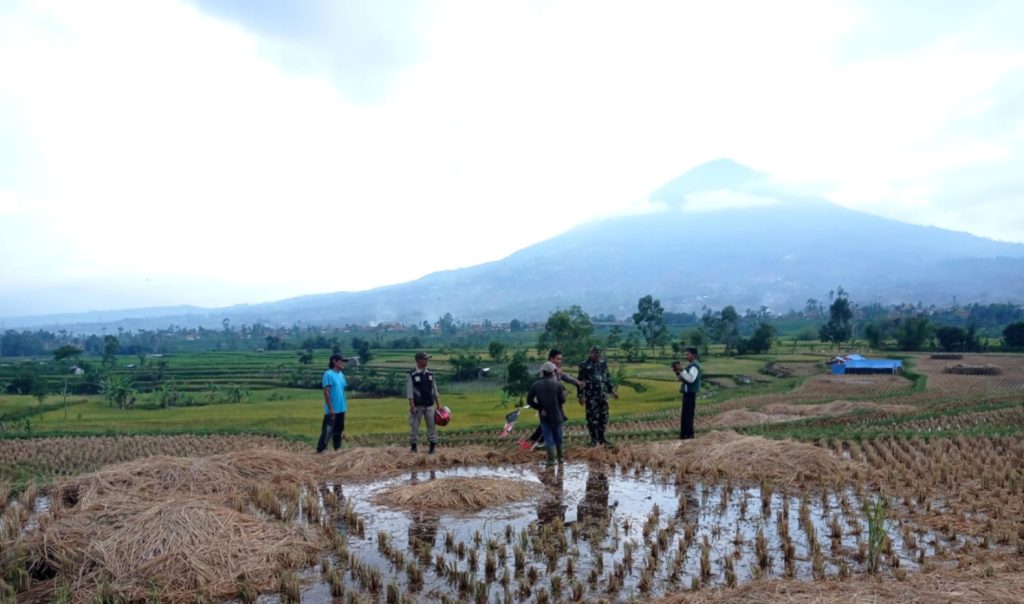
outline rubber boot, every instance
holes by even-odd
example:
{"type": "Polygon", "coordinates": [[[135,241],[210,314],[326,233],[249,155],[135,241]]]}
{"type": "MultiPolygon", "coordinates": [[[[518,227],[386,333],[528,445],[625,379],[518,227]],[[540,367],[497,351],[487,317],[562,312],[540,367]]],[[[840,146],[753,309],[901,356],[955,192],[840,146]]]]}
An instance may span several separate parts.
{"type": "Polygon", "coordinates": [[[417,451],[417,444],[412,442],[410,448],[412,453],[416,453],[417,451]]]}
{"type": "Polygon", "coordinates": [[[550,466],[554,465],[555,461],[555,453],[553,447],[546,447],[547,460],[546,465],[550,466]]]}
{"type": "Polygon", "coordinates": [[[429,442],[429,449],[428,454],[433,454],[435,453],[436,443],[431,442],[430,444],[429,442]]]}
{"type": "Polygon", "coordinates": [[[563,464],[563,445],[557,445],[556,449],[557,453],[557,461],[559,465],[563,464]]]}

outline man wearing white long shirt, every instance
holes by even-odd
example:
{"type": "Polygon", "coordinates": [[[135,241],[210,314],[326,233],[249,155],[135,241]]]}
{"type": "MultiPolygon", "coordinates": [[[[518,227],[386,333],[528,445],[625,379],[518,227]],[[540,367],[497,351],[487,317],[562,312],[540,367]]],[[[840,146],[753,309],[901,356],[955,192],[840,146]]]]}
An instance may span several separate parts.
{"type": "Polygon", "coordinates": [[[682,394],[682,407],[679,439],[694,439],[694,423],[696,404],[696,396],[700,389],[701,369],[697,360],[698,352],[695,347],[688,347],[686,351],[686,359],[688,363],[684,369],[679,361],[675,361],[672,365],[673,370],[681,383],[680,390],[682,394]]]}

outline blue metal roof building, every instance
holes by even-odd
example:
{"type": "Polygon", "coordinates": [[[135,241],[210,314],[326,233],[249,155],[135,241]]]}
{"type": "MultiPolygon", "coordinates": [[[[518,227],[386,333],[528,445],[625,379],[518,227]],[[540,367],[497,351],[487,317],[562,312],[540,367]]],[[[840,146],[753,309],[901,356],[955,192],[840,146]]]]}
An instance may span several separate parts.
{"type": "Polygon", "coordinates": [[[903,368],[902,361],[894,359],[868,359],[858,355],[849,355],[845,357],[837,357],[832,363],[832,374],[897,374],[901,373],[903,368]]]}

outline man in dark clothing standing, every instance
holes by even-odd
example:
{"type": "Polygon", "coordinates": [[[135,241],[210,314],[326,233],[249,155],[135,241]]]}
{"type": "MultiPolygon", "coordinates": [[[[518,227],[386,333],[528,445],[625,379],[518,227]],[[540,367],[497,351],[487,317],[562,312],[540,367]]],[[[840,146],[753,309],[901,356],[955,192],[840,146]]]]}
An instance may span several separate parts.
{"type": "MultiPolygon", "coordinates": [[[[579,397],[579,390],[582,386],[581,382],[576,379],[562,370],[563,354],[559,349],[550,349],[548,357],[548,361],[552,363],[555,367],[555,377],[557,381],[570,383],[576,387],[579,397]]],[[[529,449],[543,440],[542,426],[538,426],[527,441],[520,441],[525,444],[525,448],[529,449]]]]}
{"type": "Polygon", "coordinates": [[[430,357],[426,352],[417,352],[415,356],[416,368],[408,373],[406,390],[409,403],[410,447],[413,453],[417,452],[418,431],[421,418],[426,422],[430,454],[434,454],[437,441],[437,433],[434,415],[433,405],[439,404],[439,397],[435,377],[427,368],[430,357]]]}
{"type": "Polygon", "coordinates": [[[681,382],[680,391],[682,395],[682,406],[679,439],[694,439],[694,423],[697,394],[700,388],[701,375],[701,369],[697,360],[698,352],[696,347],[688,347],[686,351],[687,365],[684,369],[679,361],[675,361],[672,366],[677,377],[681,382]]]}
{"type": "Polygon", "coordinates": [[[608,394],[618,400],[618,395],[615,391],[606,362],[601,357],[601,351],[599,347],[591,346],[588,359],[580,365],[577,379],[584,384],[581,403],[585,405],[587,426],[591,438],[590,445],[595,446],[599,444],[610,446],[604,435],[608,421],[608,394]]]}
{"type": "Polygon", "coordinates": [[[564,421],[563,407],[565,400],[565,389],[555,376],[556,368],[552,362],[545,362],[541,368],[542,377],[534,382],[527,394],[526,401],[530,407],[538,410],[546,448],[548,465],[553,465],[555,461],[555,452],[557,449],[557,461],[561,464],[563,460],[563,427],[564,421]]]}

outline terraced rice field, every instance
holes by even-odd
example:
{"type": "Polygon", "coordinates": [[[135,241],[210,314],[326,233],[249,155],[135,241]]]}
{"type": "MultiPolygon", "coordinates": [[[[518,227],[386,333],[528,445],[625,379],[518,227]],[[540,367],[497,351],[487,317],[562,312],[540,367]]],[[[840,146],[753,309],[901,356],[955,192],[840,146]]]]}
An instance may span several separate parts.
{"type": "MultiPolygon", "coordinates": [[[[697,440],[677,442],[678,415],[673,406],[611,417],[612,448],[586,448],[584,426],[569,425],[567,463],[548,469],[537,452],[524,451],[489,427],[446,432],[438,455],[410,455],[393,434],[354,436],[350,448],[316,457],[305,444],[254,436],[157,436],[0,440],[0,458],[33,471],[43,481],[14,492],[0,483],[0,599],[34,602],[154,599],[162,601],[445,602],[665,601],[670,602],[963,601],[1020,602],[1024,594],[1024,356],[966,355],[963,363],[999,367],[998,376],[944,374],[947,361],[914,354],[907,363],[918,377],[825,374],[823,365],[803,361],[783,367],[795,387],[765,394],[757,384],[709,390],[699,403],[697,440]],[[95,538],[146,550],[146,540],[126,527],[140,512],[114,503],[128,499],[148,501],[148,534],[176,535],[204,553],[197,560],[218,560],[216,545],[203,539],[213,526],[247,526],[247,538],[223,537],[237,552],[276,551],[276,559],[231,558],[208,567],[174,561],[186,585],[157,572],[96,556],[108,566],[75,566],[91,545],[75,537],[78,526],[96,526],[95,538]],[[448,479],[467,479],[474,498],[505,483],[516,496],[469,508],[448,479]],[[412,508],[392,505],[381,494],[436,483],[436,499],[412,508]]],[[[665,381],[662,371],[651,367],[648,380],[665,381]]],[[[534,425],[526,420],[515,434],[525,435],[534,425]]]]}

